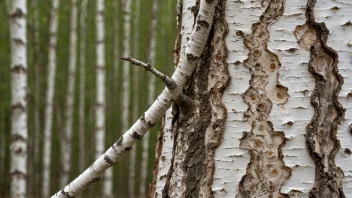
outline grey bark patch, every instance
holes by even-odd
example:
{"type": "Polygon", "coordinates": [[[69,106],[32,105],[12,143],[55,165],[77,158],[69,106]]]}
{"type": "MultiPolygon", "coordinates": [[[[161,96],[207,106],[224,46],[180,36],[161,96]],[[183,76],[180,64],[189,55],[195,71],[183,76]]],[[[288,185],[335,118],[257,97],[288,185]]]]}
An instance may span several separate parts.
{"type": "Polygon", "coordinates": [[[305,31],[301,31],[302,37],[295,35],[301,44],[304,35],[310,34],[310,38],[316,38],[315,42],[310,43],[310,53],[309,70],[315,78],[315,87],[311,97],[311,103],[314,109],[314,115],[307,127],[306,140],[306,146],[309,153],[315,164],[315,183],[309,194],[310,197],[345,197],[342,187],[342,181],[344,177],[343,172],[335,163],[335,157],[340,147],[340,143],[337,137],[337,129],[344,117],[345,110],[339,102],[338,97],[343,82],[343,78],[338,72],[338,54],[332,48],[328,47],[326,43],[328,38],[329,31],[324,23],[319,23],[315,22],[314,11],[316,0],[308,0],[306,14],[306,23],[301,27],[305,26],[305,31]]]}
{"type": "MultiPolygon", "coordinates": [[[[267,8],[260,18],[260,22],[256,23],[252,25],[252,33],[248,35],[238,34],[244,38],[244,43],[249,52],[248,59],[244,61],[245,66],[249,67],[252,75],[250,82],[250,86],[243,95],[243,100],[249,107],[244,116],[245,120],[251,123],[251,130],[245,133],[241,139],[240,147],[249,151],[250,155],[250,161],[247,166],[246,173],[242,178],[239,184],[239,193],[236,197],[286,197],[287,195],[281,193],[280,190],[283,184],[287,181],[291,174],[291,169],[284,164],[282,150],[286,140],[284,133],[275,131],[272,124],[268,119],[272,108],[273,103],[280,104],[287,102],[288,98],[288,89],[280,84],[278,79],[279,71],[281,65],[277,56],[266,48],[270,33],[267,28],[274,20],[283,14],[284,4],[284,0],[273,1],[265,0],[267,8]],[[270,80],[276,82],[276,85],[268,84],[270,80]]],[[[294,53],[296,49],[290,48],[288,52],[294,53]]],[[[292,125],[292,122],[285,124],[292,125]]]]}

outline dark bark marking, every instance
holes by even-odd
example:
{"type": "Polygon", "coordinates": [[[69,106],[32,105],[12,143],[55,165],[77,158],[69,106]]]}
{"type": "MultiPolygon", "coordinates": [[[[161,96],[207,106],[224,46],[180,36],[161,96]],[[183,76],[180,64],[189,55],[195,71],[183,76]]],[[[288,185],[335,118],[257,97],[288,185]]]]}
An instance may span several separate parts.
{"type": "Polygon", "coordinates": [[[16,103],[16,104],[11,105],[12,111],[20,110],[22,112],[26,112],[26,106],[24,104],[20,103],[16,103]]]}
{"type": "Polygon", "coordinates": [[[14,73],[19,74],[23,74],[27,73],[27,69],[21,64],[22,65],[16,65],[11,68],[11,72],[14,73]]]}
{"type": "Polygon", "coordinates": [[[135,131],[131,134],[130,135],[131,137],[137,140],[141,140],[143,137],[143,136],[139,134],[135,131]]]}
{"type": "Polygon", "coordinates": [[[99,175],[98,177],[94,177],[93,179],[89,181],[85,184],[87,187],[101,180],[101,178],[99,175]]]}
{"type": "Polygon", "coordinates": [[[25,43],[22,39],[18,38],[13,38],[12,40],[15,44],[23,46],[25,45],[25,43]]]}
{"type": "Polygon", "coordinates": [[[61,194],[62,194],[67,198],[74,198],[74,196],[70,196],[69,193],[64,191],[64,189],[61,190],[61,194]]]}
{"type": "Polygon", "coordinates": [[[17,170],[12,171],[10,174],[12,178],[15,178],[19,180],[25,179],[27,178],[27,174],[23,172],[16,169],[17,170]]]}
{"type": "Polygon", "coordinates": [[[22,142],[26,142],[26,138],[21,135],[20,135],[16,133],[14,134],[12,134],[11,137],[11,143],[21,141],[22,142]]]}
{"type": "MultiPolygon", "coordinates": [[[[265,11],[261,16],[259,22],[252,25],[252,33],[244,36],[243,32],[237,32],[237,35],[243,37],[245,46],[249,50],[248,59],[244,61],[245,66],[249,67],[252,74],[250,82],[250,86],[243,95],[243,100],[249,107],[243,118],[252,124],[250,132],[245,132],[241,140],[240,147],[249,151],[250,155],[250,161],[247,166],[246,173],[242,178],[239,184],[239,193],[236,197],[287,197],[287,195],[281,193],[280,190],[283,184],[287,181],[291,174],[291,169],[285,165],[283,160],[282,147],[286,144],[285,133],[275,131],[269,117],[273,103],[280,104],[287,102],[288,98],[288,89],[280,84],[278,78],[278,72],[281,65],[277,55],[267,49],[267,44],[270,34],[267,28],[274,21],[283,14],[284,8],[284,0],[271,1],[267,0],[262,3],[267,6],[265,11]],[[268,87],[269,80],[276,80],[276,86],[268,87]]],[[[294,53],[297,49],[291,48],[285,51],[294,53]]],[[[288,122],[287,125],[292,125],[292,122],[288,122]]]]}
{"type": "Polygon", "coordinates": [[[129,151],[132,150],[132,146],[130,147],[125,147],[124,149],[125,151],[129,151]]]}
{"type": "Polygon", "coordinates": [[[315,181],[314,186],[308,195],[313,198],[324,197],[345,197],[342,187],[342,181],[344,177],[343,172],[335,163],[335,157],[340,147],[340,143],[336,136],[338,126],[344,118],[345,109],[341,105],[338,100],[338,95],[341,89],[343,82],[343,78],[338,72],[338,55],[335,50],[327,46],[327,42],[329,31],[324,23],[319,23],[315,22],[314,11],[316,0],[308,0],[306,14],[306,23],[301,26],[297,26],[295,33],[300,44],[310,48],[309,72],[314,76],[316,84],[311,97],[311,103],[314,109],[314,115],[307,127],[306,140],[306,146],[309,153],[315,164],[315,181]],[[314,38],[314,42],[305,42],[305,37],[314,38]]]}
{"type": "Polygon", "coordinates": [[[108,156],[104,154],[104,161],[110,165],[114,165],[114,163],[109,156],[108,156]]]}
{"type": "Polygon", "coordinates": [[[15,18],[21,18],[25,16],[24,11],[23,13],[22,9],[18,8],[16,8],[16,10],[9,16],[14,19],[15,18]]]}

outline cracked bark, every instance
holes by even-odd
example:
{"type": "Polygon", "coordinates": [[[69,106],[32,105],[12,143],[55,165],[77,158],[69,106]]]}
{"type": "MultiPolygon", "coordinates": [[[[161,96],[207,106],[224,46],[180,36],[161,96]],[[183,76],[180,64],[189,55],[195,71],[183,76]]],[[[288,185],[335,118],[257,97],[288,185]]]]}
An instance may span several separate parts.
{"type": "Polygon", "coordinates": [[[337,138],[337,129],[344,118],[345,109],[341,105],[338,100],[338,95],[344,82],[343,78],[338,72],[338,55],[335,50],[329,47],[326,43],[328,39],[329,31],[324,23],[319,23],[315,22],[314,9],[316,0],[308,0],[306,14],[306,24],[297,26],[295,34],[301,46],[305,47],[310,50],[309,70],[315,78],[315,88],[311,97],[311,103],[314,108],[314,115],[307,127],[306,140],[306,146],[309,153],[315,164],[315,180],[314,185],[309,194],[310,197],[345,197],[342,187],[342,181],[344,177],[343,171],[335,165],[335,157],[340,147],[340,142],[337,138]]]}
{"type": "MultiPolygon", "coordinates": [[[[209,38],[206,49],[203,53],[195,73],[190,78],[190,80],[184,90],[185,95],[193,100],[192,108],[182,108],[182,104],[178,104],[180,112],[173,129],[175,135],[175,140],[173,152],[173,163],[167,176],[167,184],[164,189],[162,197],[213,197],[211,186],[213,181],[215,148],[221,143],[226,117],[226,111],[221,101],[222,95],[224,90],[227,86],[229,79],[226,60],[227,50],[224,39],[228,31],[227,23],[224,19],[225,11],[225,1],[219,1],[215,14],[213,29],[209,38]],[[178,181],[179,172],[181,169],[184,174],[179,185],[178,181]]],[[[198,23],[208,26],[210,24],[197,20],[198,23]]]]}
{"type": "MultiPolygon", "coordinates": [[[[280,84],[278,78],[278,72],[281,65],[277,55],[267,49],[267,44],[270,34],[267,27],[275,20],[283,14],[284,6],[284,1],[263,1],[261,4],[266,6],[266,10],[260,17],[260,22],[253,24],[251,34],[244,36],[244,44],[249,51],[248,59],[244,61],[245,66],[250,67],[251,75],[250,86],[243,95],[243,99],[249,107],[245,114],[245,118],[251,125],[251,130],[245,133],[241,140],[240,147],[250,151],[250,161],[247,167],[246,173],[242,178],[239,185],[239,193],[236,197],[284,197],[285,195],[280,192],[282,185],[287,181],[291,174],[291,169],[285,165],[283,159],[282,148],[285,144],[285,137],[284,133],[275,131],[269,118],[273,103],[282,104],[286,102],[288,98],[288,89],[280,84]]],[[[244,35],[241,31],[236,35],[244,35]]]]}

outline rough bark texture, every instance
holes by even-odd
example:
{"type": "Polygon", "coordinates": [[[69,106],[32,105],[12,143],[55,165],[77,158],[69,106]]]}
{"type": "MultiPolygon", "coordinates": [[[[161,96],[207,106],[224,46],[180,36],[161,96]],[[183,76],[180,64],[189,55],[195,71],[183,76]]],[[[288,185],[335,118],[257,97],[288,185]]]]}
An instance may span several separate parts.
{"type": "Polygon", "coordinates": [[[53,103],[55,84],[56,60],[56,46],[57,40],[58,16],[59,0],[52,0],[50,15],[49,30],[49,36],[50,34],[49,41],[48,57],[47,84],[46,97],[45,112],[44,133],[43,144],[44,142],[43,149],[43,172],[42,189],[42,193],[41,191],[43,197],[48,197],[50,189],[50,180],[51,158],[51,140],[53,117],[53,103]]]}
{"type": "Polygon", "coordinates": [[[225,1],[219,1],[215,14],[213,30],[208,40],[207,48],[203,53],[197,68],[184,90],[185,94],[193,100],[192,107],[185,107],[183,103],[179,104],[179,117],[176,122],[173,129],[176,134],[175,139],[175,144],[173,153],[174,157],[173,164],[169,171],[169,175],[167,179],[167,184],[164,189],[163,193],[163,197],[213,197],[211,186],[213,179],[215,150],[222,140],[222,135],[226,118],[226,111],[222,104],[221,100],[222,94],[227,85],[229,78],[226,61],[227,51],[224,40],[228,30],[226,21],[224,20],[225,8],[225,1]],[[179,175],[180,170],[184,175],[179,175]]]}
{"type": "MultiPolygon", "coordinates": [[[[245,114],[245,118],[252,126],[250,131],[245,133],[241,140],[240,147],[249,150],[251,158],[247,168],[246,175],[242,177],[239,187],[239,193],[238,197],[281,197],[280,188],[287,180],[291,173],[290,168],[286,167],[283,161],[282,148],[285,144],[285,137],[284,133],[275,131],[272,124],[269,120],[269,115],[272,108],[272,103],[284,103],[288,100],[287,88],[281,85],[278,80],[278,71],[281,65],[278,59],[277,55],[267,49],[267,44],[270,34],[267,28],[274,20],[283,14],[284,5],[284,1],[262,1],[267,8],[260,18],[260,22],[253,24],[251,34],[244,36],[244,44],[249,51],[248,58],[244,63],[250,69],[252,76],[250,82],[250,86],[244,94],[243,99],[249,107],[245,114]]],[[[244,33],[240,31],[236,34],[241,35],[244,33]]]]}
{"type": "Polygon", "coordinates": [[[27,48],[26,29],[27,7],[26,0],[12,0],[9,10],[11,54],[11,129],[11,137],[10,150],[11,160],[10,164],[11,188],[11,197],[14,198],[26,197],[27,158],[27,141],[28,137],[27,120],[27,48]]]}
{"type": "Polygon", "coordinates": [[[301,46],[311,50],[309,65],[309,70],[315,78],[316,82],[315,88],[311,97],[311,103],[314,108],[314,114],[310,123],[307,127],[306,143],[308,151],[314,162],[316,171],[314,186],[310,193],[310,197],[345,197],[342,187],[342,181],[344,176],[343,172],[335,163],[335,157],[340,147],[340,142],[337,138],[337,129],[344,117],[345,111],[338,100],[338,95],[341,89],[343,82],[343,78],[338,72],[338,54],[326,44],[328,37],[329,31],[324,23],[316,23],[314,15],[315,0],[308,0],[306,14],[307,22],[301,26],[297,26],[295,33],[301,46]]]}
{"type": "Polygon", "coordinates": [[[70,38],[69,45],[69,50],[68,77],[66,98],[64,124],[64,130],[62,135],[61,133],[61,142],[60,147],[61,157],[60,161],[61,165],[60,186],[63,187],[69,180],[69,175],[72,163],[71,157],[72,155],[72,135],[73,109],[74,101],[75,79],[76,70],[77,48],[77,0],[71,0],[70,38]]]}
{"type": "Polygon", "coordinates": [[[341,147],[336,154],[335,160],[336,166],[342,168],[344,175],[342,182],[343,191],[346,197],[352,197],[352,165],[351,167],[352,155],[348,153],[352,146],[352,138],[349,127],[352,122],[351,120],[352,116],[351,105],[351,92],[352,82],[351,78],[352,72],[351,68],[352,58],[351,54],[352,50],[351,42],[352,38],[352,28],[351,24],[352,14],[352,1],[348,0],[340,0],[338,1],[330,0],[328,1],[317,1],[314,10],[315,21],[318,23],[324,23],[329,30],[329,36],[326,42],[328,46],[335,50],[338,55],[338,73],[342,75],[344,79],[344,82],[341,90],[338,94],[339,101],[346,110],[344,119],[337,129],[337,138],[340,142],[341,147]]]}

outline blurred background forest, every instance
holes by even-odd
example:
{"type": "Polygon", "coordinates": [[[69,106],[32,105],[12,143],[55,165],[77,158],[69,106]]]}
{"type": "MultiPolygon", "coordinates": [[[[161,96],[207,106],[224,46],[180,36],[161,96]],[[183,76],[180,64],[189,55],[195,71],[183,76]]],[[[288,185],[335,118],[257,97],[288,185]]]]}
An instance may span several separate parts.
{"type": "MultiPolygon", "coordinates": [[[[27,99],[28,131],[27,197],[41,197],[42,180],[43,138],[45,99],[47,79],[50,10],[52,5],[51,0],[27,0],[27,31],[28,95],[27,99]],[[37,44],[35,39],[36,33],[40,36],[37,44]],[[36,111],[40,117],[35,117],[36,111]],[[36,131],[38,138],[34,138],[36,131]],[[39,50],[36,52],[36,44],[39,50]],[[35,123],[39,123],[37,127],[35,123]]],[[[105,33],[106,108],[105,119],[106,133],[105,150],[111,146],[123,132],[120,125],[124,122],[130,126],[149,106],[147,99],[149,91],[150,74],[139,68],[139,72],[135,74],[134,66],[130,65],[129,82],[130,86],[129,109],[122,109],[122,69],[123,61],[117,60],[113,50],[118,50],[118,57],[123,56],[124,24],[123,1],[117,1],[117,6],[114,0],[105,0],[105,9],[104,13],[105,33]],[[129,119],[123,120],[121,116],[123,111],[129,111],[129,119]],[[133,107],[138,103],[138,116],[132,113],[133,107]],[[134,91],[137,87],[138,91],[134,91]]],[[[96,0],[87,0],[85,63],[84,129],[84,139],[79,139],[79,110],[80,60],[79,56],[81,52],[80,43],[82,39],[80,29],[81,4],[83,0],[77,0],[78,15],[77,20],[77,56],[72,126],[72,161],[70,173],[70,181],[82,172],[79,167],[79,142],[83,140],[85,151],[85,169],[95,161],[95,118],[94,114],[96,93],[96,0]]],[[[129,41],[132,57],[147,62],[150,51],[150,32],[154,31],[156,39],[156,61],[152,64],[162,72],[170,75],[174,69],[173,56],[174,41],[176,37],[176,0],[157,0],[156,28],[151,30],[152,15],[152,0],[132,0],[131,7],[131,29],[129,41]]],[[[58,23],[56,53],[55,94],[54,93],[53,112],[50,194],[57,192],[63,186],[59,186],[59,179],[61,171],[60,162],[60,137],[63,133],[68,76],[71,11],[71,0],[60,1],[58,12],[58,23]]],[[[0,149],[0,197],[8,197],[10,192],[10,177],[11,109],[11,59],[9,17],[7,5],[10,1],[0,0],[0,7],[0,149]]],[[[129,160],[130,151],[113,168],[113,193],[115,197],[128,197],[129,160]]],[[[149,137],[148,174],[146,185],[152,180],[152,171],[154,167],[154,156],[155,144],[160,127],[160,123],[152,129],[149,137]]],[[[135,180],[135,195],[138,195],[141,182],[141,163],[142,145],[140,141],[134,149],[136,149],[135,180]]],[[[84,197],[100,197],[102,182],[98,182],[83,193],[84,197]]],[[[155,94],[159,93],[163,87],[163,83],[156,83],[155,94]]]]}

